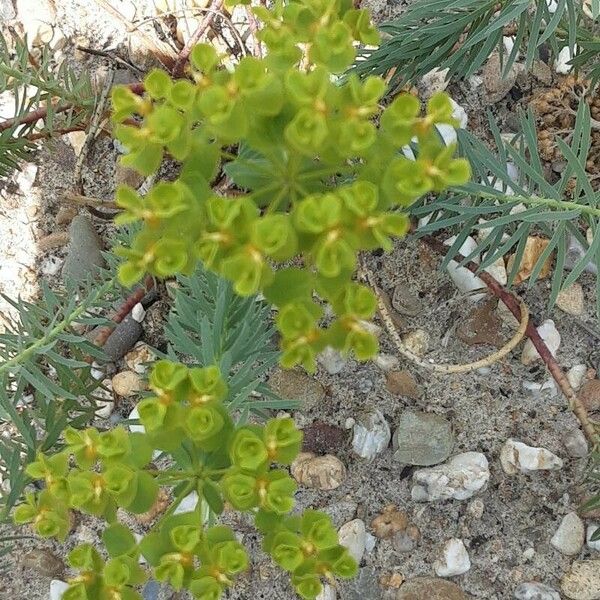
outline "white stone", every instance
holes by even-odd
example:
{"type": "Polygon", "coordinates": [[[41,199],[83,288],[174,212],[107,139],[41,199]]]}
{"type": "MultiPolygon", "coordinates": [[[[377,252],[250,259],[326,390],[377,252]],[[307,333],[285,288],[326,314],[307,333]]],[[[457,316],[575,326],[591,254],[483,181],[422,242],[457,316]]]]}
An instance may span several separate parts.
{"type": "Polygon", "coordinates": [[[133,308],[131,311],[131,315],[132,319],[140,323],[142,322],[145,316],[146,312],[142,304],[141,303],[137,303],[133,308]]]}
{"type": "Polygon", "coordinates": [[[322,590],[315,600],[337,600],[337,595],[335,589],[330,584],[324,583],[322,590]]]}
{"type": "Polygon", "coordinates": [[[60,580],[52,580],[50,584],[49,600],[60,600],[62,597],[65,591],[69,588],[69,584],[66,583],[60,580]]]}
{"type": "Polygon", "coordinates": [[[466,129],[468,124],[468,116],[464,108],[461,106],[451,98],[450,99],[453,108],[453,112],[452,114],[453,118],[457,120],[461,129],[466,129]]]}
{"type": "MultiPolygon", "coordinates": [[[[468,298],[472,301],[476,301],[485,297],[486,293],[476,294],[471,293],[477,290],[486,289],[486,284],[478,277],[465,267],[459,265],[457,261],[451,260],[446,268],[447,272],[458,289],[465,294],[469,294],[468,298]]],[[[472,253],[477,247],[477,244],[472,237],[467,237],[458,252],[466,257],[472,253]]],[[[450,246],[455,242],[457,236],[453,236],[444,242],[445,245],[450,246]]],[[[477,256],[471,259],[474,263],[479,263],[479,257],[477,256]]]]}
{"type": "Polygon", "coordinates": [[[114,410],[115,403],[111,401],[102,401],[98,400],[96,403],[98,408],[95,413],[97,417],[106,419],[110,417],[110,416],[114,410]]]}
{"type": "Polygon", "coordinates": [[[359,417],[353,428],[353,435],[352,446],[353,450],[358,456],[368,459],[372,459],[387,447],[391,438],[391,430],[384,416],[377,408],[359,417]]]}
{"type": "Polygon", "coordinates": [[[347,363],[347,359],[337,350],[329,346],[328,346],[318,355],[317,359],[320,365],[330,374],[338,374],[343,370],[347,363]]]}
{"type": "Polygon", "coordinates": [[[451,125],[443,123],[435,125],[435,126],[444,143],[444,145],[448,146],[453,144],[457,142],[457,134],[455,128],[451,125]]]}
{"type": "Polygon", "coordinates": [[[356,422],[354,418],[350,417],[349,417],[345,420],[344,424],[344,428],[347,430],[352,429],[354,426],[356,422]]]}
{"type": "Polygon", "coordinates": [[[589,451],[588,443],[586,438],[582,431],[578,428],[575,428],[567,431],[563,436],[562,441],[570,456],[577,458],[583,458],[587,456],[589,451]]]}
{"type": "MultiPolygon", "coordinates": [[[[195,510],[199,500],[197,492],[194,491],[189,494],[183,498],[181,502],[173,512],[174,515],[191,512],[195,510]]],[[[201,513],[202,511],[201,520],[203,523],[207,522],[209,514],[209,509],[207,504],[204,501],[201,506],[201,513]]]]}
{"type": "Polygon", "coordinates": [[[530,560],[534,557],[536,553],[534,548],[530,546],[530,548],[525,549],[522,554],[522,556],[524,560],[530,560]]]}
{"type": "Polygon", "coordinates": [[[520,584],[516,589],[513,597],[517,600],[561,600],[559,593],[549,586],[536,582],[528,582],[520,584]]]}
{"type": "Polygon", "coordinates": [[[554,63],[554,68],[557,73],[562,74],[567,74],[572,70],[573,66],[568,64],[572,59],[574,55],[578,53],[578,46],[576,43],[574,46],[574,51],[572,54],[571,49],[568,45],[561,49],[554,63]]]}
{"type": "MultiPolygon", "coordinates": [[[[584,257],[589,247],[584,247],[582,243],[576,237],[571,235],[569,238],[569,242],[565,262],[565,267],[568,269],[572,269],[578,263],[580,259],[584,257]]],[[[584,270],[597,276],[598,270],[596,263],[590,260],[586,265],[584,270]]]]}
{"type": "MultiPolygon", "coordinates": [[[[561,342],[561,337],[552,319],[547,319],[536,329],[548,348],[551,354],[555,357],[561,342]]],[[[527,339],[524,345],[521,360],[522,364],[528,365],[538,360],[541,360],[541,357],[530,339],[527,339]]]]}
{"type": "Polygon", "coordinates": [[[364,554],[366,546],[366,527],[364,522],[360,519],[355,519],[341,526],[338,532],[338,539],[340,544],[348,549],[349,554],[355,559],[357,563],[360,563],[364,554]]]}
{"type": "MultiPolygon", "coordinates": [[[[503,36],[503,43],[505,50],[506,54],[509,55],[513,50],[515,42],[515,37],[513,36],[503,36]]],[[[517,57],[519,55],[518,51],[517,53],[517,57]]]]}
{"type": "MultiPolygon", "coordinates": [[[[131,432],[145,433],[145,427],[140,424],[130,424],[128,426],[131,432]]],[[[139,413],[136,405],[133,409],[128,416],[128,420],[139,420],[139,413]]]]}
{"type": "Polygon", "coordinates": [[[593,534],[600,528],[600,524],[596,523],[592,523],[587,526],[586,541],[588,547],[593,550],[600,552],[600,538],[595,541],[591,541],[593,534]]]}
{"type": "Polygon", "coordinates": [[[482,489],[489,479],[490,473],[487,459],[482,453],[474,452],[466,452],[453,457],[443,464],[428,468],[417,470],[413,475],[413,486],[411,492],[412,499],[416,501],[431,501],[451,499],[463,500],[471,497],[477,492],[482,489]]]}
{"type": "Polygon", "coordinates": [[[546,0],[546,4],[548,8],[549,13],[554,14],[556,11],[558,7],[558,1],[556,0],[546,0]]]}
{"type": "Polygon", "coordinates": [[[445,91],[449,83],[447,76],[449,70],[448,68],[444,69],[435,68],[422,76],[418,85],[421,96],[423,100],[427,100],[436,93],[445,91]]]}
{"type": "Polygon", "coordinates": [[[476,498],[469,502],[466,509],[468,514],[472,517],[476,519],[480,519],[483,515],[485,509],[485,505],[482,499],[476,498]]]}
{"type": "Polygon", "coordinates": [[[585,379],[587,371],[587,367],[584,363],[572,366],[567,373],[567,379],[574,391],[578,391],[581,387],[585,379]]]}
{"type": "Polygon", "coordinates": [[[400,361],[397,356],[380,353],[374,358],[374,362],[382,371],[387,372],[398,369],[400,365],[400,361]]]}
{"type": "Polygon", "coordinates": [[[558,392],[556,384],[553,378],[549,378],[541,383],[526,380],[522,382],[522,387],[531,395],[535,397],[540,397],[544,395],[550,398],[556,396],[558,392]]]}
{"type": "Polygon", "coordinates": [[[564,555],[571,556],[577,555],[581,550],[583,546],[585,537],[585,531],[583,522],[576,512],[571,512],[564,516],[559,526],[551,540],[551,545],[564,555]]]}
{"type": "Polygon", "coordinates": [[[508,439],[503,446],[500,453],[500,459],[503,470],[510,475],[516,474],[519,471],[527,474],[539,470],[554,470],[562,468],[563,462],[560,458],[545,448],[529,446],[523,443],[513,439],[508,439]]]}
{"type": "Polygon", "coordinates": [[[442,554],[439,559],[434,562],[434,570],[439,577],[449,577],[466,573],[471,568],[471,564],[468,553],[462,540],[457,538],[452,538],[446,541],[442,549],[442,554]]]}
{"type": "Polygon", "coordinates": [[[499,283],[506,286],[508,279],[507,273],[503,257],[499,257],[496,261],[489,266],[483,269],[488,273],[499,283]]]}
{"type": "Polygon", "coordinates": [[[91,366],[90,373],[93,378],[97,380],[101,380],[104,379],[105,373],[103,368],[95,361],[94,361],[91,366]]]}
{"type": "Polygon", "coordinates": [[[365,546],[365,550],[368,554],[369,553],[374,550],[375,547],[377,543],[377,538],[373,535],[372,534],[367,532],[366,537],[365,546]]]}

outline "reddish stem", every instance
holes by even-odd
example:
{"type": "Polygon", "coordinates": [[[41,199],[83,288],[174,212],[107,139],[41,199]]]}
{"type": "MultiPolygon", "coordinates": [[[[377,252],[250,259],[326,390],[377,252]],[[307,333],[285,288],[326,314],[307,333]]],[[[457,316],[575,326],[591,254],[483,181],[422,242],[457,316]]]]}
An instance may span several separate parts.
{"type": "MultiPolygon", "coordinates": [[[[526,329],[526,334],[533,344],[555,381],[569,402],[570,407],[578,419],[587,438],[594,445],[598,443],[598,435],[593,424],[590,420],[586,409],[569,383],[562,369],[539,334],[531,319],[526,329]]],[[[488,273],[479,269],[479,265],[472,262],[468,262],[463,265],[484,281],[492,293],[502,301],[516,318],[520,320],[520,305],[516,298],[502,286],[488,273]]],[[[448,249],[442,242],[435,238],[426,235],[422,240],[434,250],[440,254],[445,255],[448,249]]],[[[459,261],[464,260],[464,256],[457,254],[455,259],[459,261]]]]}
{"type": "Polygon", "coordinates": [[[181,51],[176,61],[172,71],[173,77],[181,77],[183,73],[184,67],[187,62],[192,50],[197,43],[210,26],[214,18],[216,12],[221,11],[225,0],[213,0],[209,8],[209,10],[202,20],[194,33],[187,42],[181,51]]]}
{"type": "MultiPolygon", "coordinates": [[[[124,318],[130,313],[134,306],[140,302],[143,298],[154,286],[154,281],[151,276],[147,276],[143,285],[126,298],[122,305],[115,312],[111,318],[111,320],[115,325],[123,321],[124,318]]],[[[107,325],[98,331],[94,339],[94,343],[98,346],[102,347],[114,329],[114,325],[107,325]]]]}

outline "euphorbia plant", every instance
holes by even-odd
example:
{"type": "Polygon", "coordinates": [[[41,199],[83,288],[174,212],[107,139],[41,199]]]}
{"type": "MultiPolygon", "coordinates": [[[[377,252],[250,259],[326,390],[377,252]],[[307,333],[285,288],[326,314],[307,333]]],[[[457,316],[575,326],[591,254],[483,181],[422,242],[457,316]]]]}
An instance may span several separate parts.
{"type": "Polygon", "coordinates": [[[13,515],[17,523],[29,523],[40,536],[65,538],[71,527],[71,515],[74,510],[104,518],[109,523],[102,536],[109,557],[106,562],[89,543],[78,547],[69,555],[69,564],[80,573],[70,581],[62,600],[130,600],[142,598],[135,589],[148,575],[138,561],[142,555],[152,569],[152,576],[178,590],[188,589],[196,599],[216,600],[248,566],[248,555],[229,527],[206,525],[208,511],[215,515],[222,513],[226,502],[235,510],[251,512],[264,536],[264,548],[282,568],[290,572],[293,585],[301,598],[315,598],[322,589],[321,578],[354,577],[358,567],[345,548],[339,545],[336,531],[328,515],[310,510],[301,515],[290,516],[297,484],[286,471],[273,465],[290,465],[300,450],[302,436],[290,418],[271,419],[263,426],[234,424],[223,403],[228,389],[216,367],[192,368],[162,360],[155,365],[149,381],[154,395],[139,402],[138,411],[146,432],[131,432],[122,427],[101,433],[92,428],[82,431],[68,429],[65,433],[66,449],[50,458],[42,454],[26,469],[31,478],[45,480],[45,489],[38,494],[29,494],[13,515]],[[174,499],[154,527],[140,541],[117,518],[119,508],[132,513],[144,513],[153,506],[161,487],[169,488],[174,499]],[[150,463],[156,448],[171,457],[172,466],[159,471],[150,463]],[[177,514],[177,508],[184,498],[195,491],[199,500],[194,510],[177,514]]]}
{"type": "Polygon", "coordinates": [[[250,295],[259,291],[279,309],[277,325],[282,335],[282,365],[314,369],[316,354],[328,345],[367,359],[376,352],[377,342],[364,325],[375,313],[376,303],[371,290],[352,281],[359,250],[392,247],[391,238],[404,235],[408,222],[402,210],[424,194],[467,181],[469,173],[467,161],[453,158],[455,147],[445,147],[434,125],[453,122],[451,102],[443,93],[432,97],[423,116],[418,99],[408,94],[399,95],[384,109],[381,104],[386,85],[380,77],[339,77],[355,59],[355,43],[377,45],[379,37],[365,10],[353,9],[351,0],[276,0],[272,9],[257,6],[253,10],[264,25],[258,35],[268,50],[265,58],[244,57],[233,70],[224,69],[213,46],[200,44],[192,52],[189,79],[174,81],[164,72],[156,69],[145,78],[145,96],[139,97],[123,86],[114,90],[113,99],[116,137],[129,149],[122,162],[147,176],[157,171],[166,153],[182,163],[180,175],[174,182],[159,182],[144,198],[127,186],[117,190],[117,202],[124,210],[120,222],[143,221],[143,227],[130,248],[120,250],[127,259],[119,274],[123,283],[132,284],[148,272],[161,278],[192,271],[198,261],[233,282],[237,294],[250,295]],[[209,184],[221,167],[242,192],[216,193],[209,184]],[[336,317],[327,329],[321,322],[324,301],[330,303],[336,317]],[[400,149],[413,142],[418,142],[417,160],[406,159],[400,149]],[[137,125],[123,123],[130,118],[142,119],[137,125]]]}

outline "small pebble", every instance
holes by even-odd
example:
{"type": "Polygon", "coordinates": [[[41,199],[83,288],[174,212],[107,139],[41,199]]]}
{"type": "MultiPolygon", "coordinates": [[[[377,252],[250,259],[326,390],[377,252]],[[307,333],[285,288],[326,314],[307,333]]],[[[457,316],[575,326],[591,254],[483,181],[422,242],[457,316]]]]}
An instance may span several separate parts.
{"type": "Polygon", "coordinates": [[[422,76],[417,85],[417,87],[420,93],[419,95],[422,100],[426,101],[438,92],[443,92],[447,87],[449,83],[447,76],[449,69],[441,69],[435,68],[422,76]]]}
{"type": "Polygon", "coordinates": [[[587,439],[581,430],[577,428],[577,429],[568,430],[563,436],[562,441],[569,455],[575,458],[583,458],[587,456],[589,451],[587,439]]]}
{"type": "Polygon", "coordinates": [[[381,453],[389,444],[391,437],[391,433],[390,428],[382,413],[378,409],[374,409],[359,416],[353,428],[353,434],[352,447],[354,452],[362,458],[372,460],[376,455],[381,453]]]}
{"type": "Polygon", "coordinates": [[[396,532],[392,538],[392,544],[395,550],[399,552],[412,552],[417,546],[421,538],[421,534],[419,529],[416,525],[412,524],[406,527],[406,529],[396,532]]]}
{"type": "Polygon", "coordinates": [[[551,540],[551,545],[564,555],[573,556],[578,554],[583,546],[585,537],[585,531],[583,522],[576,512],[571,512],[564,516],[559,526],[551,540]]]}
{"type": "Polygon", "coordinates": [[[489,464],[484,454],[476,452],[467,452],[453,456],[447,463],[429,468],[417,470],[413,474],[413,486],[411,490],[411,496],[414,501],[427,502],[451,499],[462,500],[470,498],[485,486],[490,477],[489,464]]]}
{"type": "Polygon", "coordinates": [[[587,371],[587,366],[584,364],[577,364],[570,368],[567,373],[567,378],[569,383],[574,391],[578,391],[581,387],[586,377],[587,371]]]}
{"type": "MultiPolygon", "coordinates": [[[[552,319],[547,319],[536,329],[547,346],[551,354],[555,357],[561,342],[561,337],[552,319]]],[[[524,345],[521,360],[522,364],[528,365],[536,361],[541,360],[541,358],[535,347],[530,339],[527,339],[524,345]]]]}
{"type": "Polygon", "coordinates": [[[441,556],[434,562],[434,569],[437,575],[441,577],[449,577],[466,573],[471,567],[470,558],[462,540],[457,538],[451,538],[443,544],[441,556]]]}
{"type": "Polygon", "coordinates": [[[530,548],[525,549],[522,554],[523,558],[526,560],[530,560],[534,557],[536,553],[534,548],[530,547],[530,548]]]}
{"type": "Polygon", "coordinates": [[[123,371],[113,376],[112,381],[112,387],[114,392],[118,395],[124,397],[130,397],[135,395],[144,389],[144,385],[140,375],[132,371],[123,371]]]}
{"type": "Polygon", "coordinates": [[[580,389],[578,396],[581,401],[587,409],[588,411],[593,412],[600,410],[600,379],[593,379],[585,382],[580,389]]]}
{"type": "Polygon", "coordinates": [[[584,310],[584,295],[582,286],[578,283],[574,283],[566,289],[560,291],[557,297],[556,302],[557,307],[566,313],[575,316],[579,316],[583,314],[584,310]]]}
{"type": "Polygon", "coordinates": [[[318,362],[328,373],[333,375],[341,372],[349,361],[337,350],[329,346],[327,346],[317,357],[318,362]]]}
{"type": "Polygon", "coordinates": [[[600,551],[600,524],[596,523],[592,523],[587,526],[586,539],[587,546],[591,549],[595,551],[600,551]],[[598,539],[592,542],[592,536],[598,531],[598,539]]]}
{"type": "Polygon", "coordinates": [[[445,461],[449,456],[454,445],[454,437],[451,425],[445,418],[435,414],[407,410],[402,413],[396,430],[393,437],[394,452],[394,459],[403,464],[423,466],[431,466],[445,461]]]}
{"type": "Polygon", "coordinates": [[[23,567],[33,570],[45,577],[54,578],[62,576],[65,566],[62,560],[46,549],[34,549],[23,555],[22,560],[23,567]]]}
{"type": "Polygon", "coordinates": [[[476,498],[469,502],[466,509],[468,514],[475,519],[480,519],[483,515],[485,509],[485,505],[482,499],[476,498]]]}
{"type": "Polygon", "coordinates": [[[509,475],[513,475],[520,471],[527,474],[539,470],[554,470],[562,468],[563,462],[560,458],[545,448],[529,446],[516,440],[508,439],[502,447],[500,455],[500,459],[503,470],[509,475]]]}
{"type": "Polygon", "coordinates": [[[69,588],[69,584],[65,583],[64,581],[58,580],[52,580],[50,584],[49,600],[61,600],[62,597],[65,591],[69,588]]]}
{"type": "Polygon", "coordinates": [[[519,585],[515,590],[514,597],[517,600],[561,600],[559,593],[549,586],[536,582],[527,582],[519,585]]]}
{"type": "Polygon", "coordinates": [[[333,490],[340,486],[346,478],[346,468],[338,458],[332,455],[316,456],[312,453],[307,453],[303,452],[295,459],[291,466],[291,474],[300,484],[306,487],[324,490],[333,490]]]}
{"type": "Polygon", "coordinates": [[[355,519],[347,523],[346,523],[339,529],[338,534],[339,543],[348,549],[349,554],[360,564],[365,551],[366,543],[366,527],[364,522],[360,519],[355,519]]]}
{"type": "Polygon", "coordinates": [[[403,337],[402,341],[407,350],[420,357],[424,356],[427,352],[429,347],[429,335],[424,329],[418,329],[413,331],[412,331],[403,337]]]}
{"type": "Polygon", "coordinates": [[[387,372],[397,369],[400,365],[400,361],[398,357],[393,355],[384,354],[380,353],[375,357],[373,361],[382,371],[387,372]]]}
{"type": "Polygon", "coordinates": [[[142,304],[140,303],[136,303],[138,304],[135,304],[130,313],[132,318],[133,319],[139,323],[141,323],[144,319],[146,312],[142,304]]]}
{"type": "Polygon", "coordinates": [[[272,374],[268,382],[272,390],[284,399],[289,399],[301,402],[303,410],[311,409],[319,405],[325,398],[325,391],[321,383],[304,371],[299,370],[279,369],[272,374]]]}
{"type": "Polygon", "coordinates": [[[148,364],[156,360],[156,356],[151,348],[145,342],[138,342],[131,351],[126,354],[124,358],[126,364],[129,369],[141,375],[145,374],[148,369],[148,364]]]}
{"type": "Polygon", "coordinates": [[[325,583],[322,590],[315,600],[337,600],[337,595],[335,589],[330,584],[325,583]]]}
{"type": "Polygon", "coordinates": [[[393,307],[398,313],[410,316],[417,316],[423,309],[423,304],[417,295],[411,292],[406,283],[402,283],[395,286],[392,296],[391,302],[393,307]]]}
{"type": "Polygon", "coordinates": [[[574,561],[571,565],[569,571],[565,574],[561,580],[561,590],[566,597],[571,600],[600,600],[600,560],[583,560],[581,561],[574,561]]]}
{"type": "Polygon", "coordinates": [[[398,371],[395,370],[387,372],[386,376],[386,387],[389,392],[396,395],[403,396],[414,399],[420,398],[422,392],[420,387],[413,376],[409,371],[404,370],[398,371]]]}

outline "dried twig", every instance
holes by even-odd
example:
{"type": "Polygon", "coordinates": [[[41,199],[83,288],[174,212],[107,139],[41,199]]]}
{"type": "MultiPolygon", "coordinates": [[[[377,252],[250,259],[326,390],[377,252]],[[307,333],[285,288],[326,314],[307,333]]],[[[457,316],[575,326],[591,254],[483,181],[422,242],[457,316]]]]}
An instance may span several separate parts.
{"type": "Polygon", "coordinates": [[[208,29],[214,17],[216,12],[221,11],[225,0],[213,0],[209,8],[209,10],[202,20],[194,33],[187,42],[181,51],[172,70],[173,77],[180,77],[183,73],[185,65],[187,62],[193,48],[208,29]]]}
{"type": "MultiPolygon", "coordinates": [[[[569,383],[564,373],[538,332],[533,322],[529,322],[525,332],[533,344],[557,384],[567,399],[571,409],[579,421],[584,433],[590,442],[594,445],[598,444],[600,440],[595,427],[589,417],[587,410],[569,383]]],[[[520,305],[518,300],[498,283],[493,277],[484,271],[480,271],[478,265],[472,262],[468,262],[463,265],[483,280],[493,294],[497,296],[509,309],[517,319],[520,314],[520,305]]],[[[447,247],[437,239],[429,236],[422,238],[432,249],[443,255],[447,252],[447,247]]],[[[455,257],[459,262],[465,258],[459,254],[455,257]]]]}
{"type": "Polygon", "coordinates": [[[390,336],[400,354],[419,366],[433,371],[448,374],[464,373],[492,365],[500,360],[515,348],[523,339],[529,320],[529,313],[525,304],[521,303],[519,312],[520,322],[519,328],[511,339],[501,348],[487,357],[474,362],[462,364],[444,364],[428,362],[411,351],[403,342],[396,328],[371,271],[363,265],[358,273],[369,283],[377,298],[379,313],[390,336]]]}
{"type": "MultiPolygon", "coordinates": [[[[19,117],[10,118],[0,123],[0,133],[15,126],[26,125],[32,124],[46,117],[48,113],[48,107],[44,106],[19,117]]],[[[74,107],[70,104],[59,104],[53,106],[53,113],[56,114],[68,111],[74,107]]]]}
{"type": "Polygon", "coordinates": [[[83,164],[88,153],[91,141],[95,138],[95,135],[99,127],[101,118],[104,112],[109,92],[112,86],[114,78],[114,68],[110,68],[108,73],[103,83],[103,87],[88,127],[84,142],[77,158],[74,174],[74,188],[81,194],[83,194],[83,187],[82,174],[83,164]]]}

